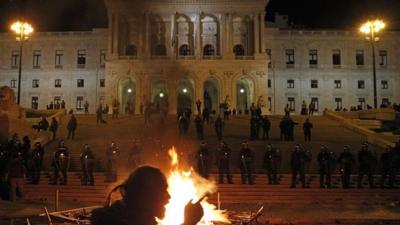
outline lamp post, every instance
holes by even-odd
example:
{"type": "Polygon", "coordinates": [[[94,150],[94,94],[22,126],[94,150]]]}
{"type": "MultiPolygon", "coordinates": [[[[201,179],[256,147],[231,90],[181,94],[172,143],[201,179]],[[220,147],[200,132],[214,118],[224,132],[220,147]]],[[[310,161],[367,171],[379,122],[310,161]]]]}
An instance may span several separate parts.
{"type": "Polygon", "coordinates": [[[379,41],[379,37],[377,35],[379,32],[385,28],[385,23],[382,21],[377,19],[372,21],[368,21],[361,26],[360,28],[360,32],[364,33],[366,36],[366,40],[370,42],[371,44],[372,51],[373,81],[374,101],[374,108],[378,108],[377,93],[376,69],[375,45],[375,42],[379,41]]]}
{"type": "Polygon", "coordinates": [[[19,43],[19,65],[18,80],[17,99],[17,104],[20,105],[21,85],[22,62],[22,54],[23,42],[27,40],[28,40],[30,34],[34,31],[32,26],[29,23],[25,22],[17,21],[11,25],[11,29],[16,35],[16,39],[19,43]]]}

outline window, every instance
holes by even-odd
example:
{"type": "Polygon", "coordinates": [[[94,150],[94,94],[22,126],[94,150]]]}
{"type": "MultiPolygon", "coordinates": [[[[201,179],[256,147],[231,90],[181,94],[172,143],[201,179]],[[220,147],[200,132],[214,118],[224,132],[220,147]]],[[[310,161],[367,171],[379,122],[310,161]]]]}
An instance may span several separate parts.
{"type": "Polygon", "coordinates": [[[79,88],[84,87],[84,79],[78,79],[77,82],[77,87],[79,88]]]}
{"type": "Polygon", "coordinates": [[[245,51],[243,46],[239,44],[237,45],[235,45],[233,49],[233,51],[236,57],[240,57],[245,55],[245,51]]]}
{"type": "Polygon", "coordinates": [[[310,67],[316,67],[316,66],[318,63],[318,54],[317,50],[313,49],[314,50],[309,50],[309,61],[310,67]]]}
{"type": "Polygon", "coordinates": [[[363,80],[358,80],[358,89],[365,89],[365,81],[363,80]]]}
{"type": "Polygon", "coordinates": [[[100,79],[100,87],[105,87],[105,79],[100,79]]]}
{"type": "Polygon", "coordinates": [[[60,109],[61,107],[61,96],[54,96],[53,100],[54,98],[54,109],[60,109]]]}
{"type": "Polygon", "coordinates": [[[290,79],[291,80],[287,80],[287,88],[294,88],[294,80],[290,79]]]}
{"type": "Polygon", "coordinates": [[[32,82],[32,88],[39,88],[39,79],[33,79],[32,82]]]}
{"type": "Polygon", "coordinates": [[[318,80],[311,80],[311,88],[318,88],[318,80]]]}
{"type": "Polygon", "coordinates": [[[363,66],[364,64],[364,50],[357,50],[356,53],[356,65],[359,66],[363,66]]]}
{"type": "Polygon", "coordinates": [[[82,110],[83,108],[84,102],[83,104],[84,97],[82,96],[77,96],[76,103],[76,109],[78,110],[82,110]]]}
{"type": "Polygon", "coordinates": [[[62,68],[63,66],[63,58],[64,54],[63,50],[56,50],[55,53],[55,68],[62,68]]]}
{"type": "Polygon", "coordinates": [[[203,50],[203,55],[206,56],[213,56],[217,53],[215,53],[215,48],[211,45],[206,45],[203,50]]]}
{"type": "Polygon", "coordinates": [[[100,49],[100,67],[104,67],[105,65],[107,50],[102,49],[101,51],[100,49]]]}
{"type": "Polygon", "coordinates": [[[358,101],[359,105],[358,105],[360,109],[365,109],[366,107],[366,102],[365,98],[359,98],[358,101]]]}
{"type": "Polygon", "coordinates": [[[342,85],[341,80],[334,80],[334,85],[335,89],[341,89],[342,87],[342,85]]]}
{"type": "Polygon", "coordinates": [[[86,63],[86,50],[78,50],[77,62],[78,68],[84,68],[86,63]]]}
{"type": "Polygon", "coordinates": [[[187,56],[191,55],[191,50],[189,46],[190,45],[185,44],[183,46],[182,44],[179,48],[179,56],[187,56]]]}
{"type": "Polygon", "coordinates": [[[272,87],[272,84],[271,79],[268,79],[267,87],[270,88],[272,87]]]}
{"type": "Polygon", "coordinates": [[[10,83],[10,87],[12,88],[16,88],[17,86],[17,80],[13,79],[12,79],[10,83]]]}
{"type": "Polygon", "coordinates": [[[286,63],[287,67],[291,67],[290,68],[294,67],[295,62],[294,59],[294,49],[286,49],[286,63]]]}
{"type": "Polygon", "coordinates": [[[387,51],[385,50],[380,50],[379,53],[379,65],[382,67],[386,67],[387,65],[387,51]]]}
{"type": "Polygon", "coordinates": [[[271,68],[272,62],[272,58],[271,49],[266,49],[267,58],[268,62],[268,67],[271,68]]]}
{"type": "Polygon", "coordinates": [[[38,103],[39,99],[38,96],[32,96],[31,99],[31,108],[34,109],[38,109],[38,103]]]}
{"type": "Polygon", "coordinates": [[[37,69],[40,68],[41,54],[41,50],[34,50],[33,53],[33,68],[37,69]]]}
{"type": "Polygon", "coordinates": [[[342,98],[335,98],[336,107],[336,111],[342,110],[342,98]]]}
{"type": "Polygon", "coordinates": [[[19,66],[19,59],[20,55],[19,51],[15,50],[12,51],[11,60],[11,68],[14,69],[18,68],[19,66]]]}
{"type": "Polygon", "coordinates": [[[386,106],[390,105],[390,101],[389,98],[382,98],[382,105],[386,106]]]}
{"type": "Polygon", "coordinates": [[[312,97],[311,100],[311,102],[313,102],[315,106],[315,111],[318,112],[319,110],[319,101],[318,97],[312,97]]]}
{"type": "Polygon", "coordinates": [[[136,57],[137,55],[137,49],[136,45],[131,44],[127,46],[125,50],[125,55],[127,56],[136,57]]]}
{"type": "Polygon", "coordinates": [[[288,97],[288,104],[289,108],[291,111],[295,111],[295,98],[293,97],[288,97]]]}
{"type": "Polygon", "coordinates": [[[388,89],[388,81],[386,80],[382,80],[381,83],[381,88],[384,89],[388,89]]]}
{"type": "Polygon", "coordinates": [[[335,67],[336,65],[336,67],[341,65],[341,51],[336,49],[337,50],[332,50],[332,62],[335,67]]]}
{"type": "Polygon", "coordinates": [[[62,84],[61,80],[62,81],[63,80],[59,79],[55,79],[55,88],[61,88],[62,84]]]}
{"type": "Polygon", "coordinates": [[[154,52],[154,55],[157,56],[167,56],[167,50],[165,46],[166,45],[161,44],[160,44],[156,45],[154,52]]]}

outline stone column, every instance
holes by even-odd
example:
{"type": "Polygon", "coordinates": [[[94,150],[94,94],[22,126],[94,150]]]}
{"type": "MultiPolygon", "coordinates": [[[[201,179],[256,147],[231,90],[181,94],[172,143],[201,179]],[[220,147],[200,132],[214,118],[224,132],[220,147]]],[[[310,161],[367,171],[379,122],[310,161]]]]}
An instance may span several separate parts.
{"type": "Polygon", "coordinates": [[[226,45],[226,57],[224,57],[228,59],[232,59],[234,58],[233,47],[233,28],[232,15],[231,13],[227,13],[226,18],[226,39],[225,37],[226,45]]]}
{"type": "Polygon", "coordinates": [[[195,29],[196,27],[195,39],[195,43],[196,47],[195,52],[196,50],[196,58],[197,56],[200,60],[202,54],[201,37],[201,13],[199,13],[196,18],[195,29]]]}
{"type": "Polygon", "coordinates": [[[259,53],[259,22],[259,15],[260,14],[256,13],[253,15],[253,19],[254,39],[254,56],[257,56],[259,53]]]}
{"type": "Polygon", "coordinates": [[[119,15],[117,14],[114,15],[113,25],[114,29],[113,30],[113,54],[116,54],[114,55],[119,56],[119,26],[120,28],[119,19],[119,15]]]}
{"type": "Polygon", "coordinates": [[[225,45],[224,47],[225,41],[224,43],[225,31],[224,33],[225,25],[225,15],[222,13],[219,17],[219,27],[218,34],[219,48],[218,55],[221,56],[222,56],[225,50],[225,45]]]}
{"type": "Polygon", "coordinates": [[[144,54],[145,58],[149,58],[151,54],[150,49],[150,16],[150,12],[145,12],[145,32],[144,49],[144,54]]]}
{"type": "Polygon", "coordinates": [[[260,36],[261,40],[260,41],[261,47],[261,51],[260,53],[265,56],[265,50],[266,48],[265,43],[266,45],[265,40],[265,11],[264,11],[260,13],[261,17],[260,15],[261,19],[260,17],[261,23],[260,30],[261,34],[260,36]]]}
{"type": "Polygon", "coordinates": [[[176,17],[176,13],[175,13],[171,15],[171,28],[170,43],[170,47],[171,59],[176,59],[176,54],[175,50],[176,42],[176,33],[175,28],[176,24],[175,23],[176,17]]]}
{"type": "Polygon", "coordinates": [[[114,54],[113,43],[114,40],[113,31],[115,29],[114,24],[114,17],[111,13],[108,15],[108,19],[110,26],[110,27],[108,31],[108,52],[110,56],[113,54],[114,54]]]}

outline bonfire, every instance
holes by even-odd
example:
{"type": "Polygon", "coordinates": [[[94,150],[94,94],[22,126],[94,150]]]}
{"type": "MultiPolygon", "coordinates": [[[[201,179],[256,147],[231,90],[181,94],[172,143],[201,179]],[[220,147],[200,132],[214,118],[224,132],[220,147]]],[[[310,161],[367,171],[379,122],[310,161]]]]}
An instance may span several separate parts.
{"type": "Polygon", "coordinates": [[[193,168],[186,169],[180,168],[178,157],[176,150],[173,146],[168,152],[171,159],[171,168],[167,177],[169,186],[168,191],[171,197],[168,204],[165,206],[166,210],[164,219],[157,219],[159,225],[181,225],[184,221],[184,206],[191,200],[193,204],[199,201],[204,211],[204,216],[198,224],[205,225],[210,225],[216,222],[230,224],[225,211],[217,209],[217,207],[207,201],[209,195],[215,193],[217,189],[215,182],[210,181],[203,178],[194,172],[193,168]]]}

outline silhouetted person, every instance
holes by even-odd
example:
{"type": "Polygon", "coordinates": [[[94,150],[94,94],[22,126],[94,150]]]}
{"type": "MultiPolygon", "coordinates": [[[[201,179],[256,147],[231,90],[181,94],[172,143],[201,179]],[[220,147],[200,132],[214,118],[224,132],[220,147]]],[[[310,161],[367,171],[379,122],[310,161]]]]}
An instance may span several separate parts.
{"type": "Polygon", "coordinates": [[[57,184],[58,181],[60,177],[60,173],[61,173],[61,177],[60,182],[61,185],[66,185],[68,180],[67,176],[68,168],[69,170],[70,157],[68,148],[64,145],[64,141],[60,141],[59,145],[57,149],[54,154],[52,165],[54,168],[54,176],[53,185],[57,184]]]}
{"type": "Polygon", "coordinates": [[[270,144],[269,145],[268,143],[266,152],[264,156],[263,165],[264,169],[268,170],[267,171],[268,183],[271,184],[278,184],[278,171],[281,160],[281,155],[279,149],[275,148],[270,144]]]}
{"type": "Polygon", "coordinates": [[[23,193],[23,189],[25,181],[24,179],[25,177],[26,167],[25,169],[21,155],[22,154],[14,153],[14,155],[9,165],[8,170],[8,176],[10,188],[10,200],[12,201],[16,201],[18,197],[22,197],[23,193]]]}
{"type": "Polygon", "coordinates": [[[116,181],[117,176],[116,161],[119,154],[119,147],[112,141],[111,145],[106,150],[106,174],[107,180],[108,182],[112,182],[116,181]]]}
{"type": "Polygon", "coordinates": [[[368,178],[368,181],[370,188],[373,188],[374,186],[373,176],[372,176],[374,161],[375,161],[374,157],[371,152],[368,148],[368,144],[364,142],[361,149],[358,154],[359,166],[358,184],[357,188],[362,188],[362,181],[365,174],[368,178]]]}
{"type": "Polygon", "coordinates": [[[349,146],[346,145],[341,155],[339,156],[338,160],[339,166],[340,164],[340,169],[339,169],[342,176],[342,187],[345,188],[350,188],[350,178],[355,161],[353,154],[350,151],[350,150],[349,146]]]}
{"type": "MultiPolygon", "coordinates": [[[[163,218],[165,213],[165,206],[168,202],[170,197],[167,191],[168,186],[166,178],[159,169],[147,166],[143,166],[135,170],[124,183],[116,187],[110,194],[109,199],[112,193],[117,190],[120,190],[122,195],[122,200],[117,201],[102,208],[94,210],[92,213],[91,222],[92,225],[108,225],[112,224],[125,225],[156,225],[157,223],[155,218],[163,218]]],[[[185,208],[184,213],[184,225],[196,225],[200,220],[204,213],[200,203],[188,203],[185,208]]]]}
{"type": "Polygon", "coordinates": [[[222,139],[223,133],[224,123],[221,117],[219,115],[215,121],[215,129],[217,136],[218,140],[221,141],[222,139]]]}
{"type": "Polygon", "coordinates": [[[311,140],[311,129],[313,128],[313,124],[309,121],[309,118],[307,118],[303,125],[304,137],[306,142],[310,142],[311,140]]]}
{"type": "Polygon", "coordinates": [[[220,145],[219,149],[217,151],[217,163],[219,174],[219,182],[220,184],[224,183],[224,175],[228,176],[227,177],[228,183],[231,184],[233,183],[232,178],[230,171],[230,164],[231,150],[227,145],[225,142],[221,142],[220,145]]]}
{"type": "Polygon", "coordinates": [[[77,122],[76,118],[72,113],[69,121],[67,125],[68,134],[67,139],[71,138],[73,140],[75,135],[75,131],[77,127],[77,122]]]}
{"type": "Polygon", "coordinates": [[[95,160],[93,152],[90,148],[88,144],[85,144],[85,145],[81,152],[80,157],[81,166],[82,172],[82,185],[94,185],[94,175],[93,177],[94,160],[95,160]]]}
{"type": "Polygon", "coordinates": [[[199,150],[198,150],[196,155],[198,168],[198,171],[201,176],[207,179],[208,179],[209,173],[209,162],[210,154],[207,146],[205,142],[202,142],[200,145],[199,150]]]}
{"type": "Polygon", "coordinates": [[[248,144],[245,140],[243,143],[242,141],[242,147],[239,153],[239,165],[241,172],[242,184],[246,184],[246,179],[248,184],[254,184],[252,172],[252,170],[254,155],[252,151],[248,146],[248,144]]]}
{"type": "Polygon", "coordinates": [[[395,170],[396,163],[394,159],[395,159],[395,155],[393,150],[392,150],[391,146],[386,146],[385,150],[386,151],[381,154],[381,158],[380,159],[382,167],[381,168],[381,179],[380,186],[381,188],[385,188],[385,182],[387,177],[389,177],[389,187],[392,188],[394,187],[394,181],[392,177],[393,171],[394,170],[395,170]]]}
{"type": "Polygon", "coordinates": [[[55,117],[53,117],[52,120],[52,122],[51,122],[49,130],[52,132],[52,140],[54,141],[56,139],[56,135],[58,128],[58,123],[55,117]]]}
{"type": "Polygon", "coordinates": [[[305,167],[305,162],[307,157],[304,152],[300,147],[300,145],[296,145],[295,148],[295,149],[292,153],[291,157],[291,161],[292,179],[291,188],[295,188],[296,186],[296,179],[297,175],[299,175],[302,186],[304,189],[306,187],[305,180],[305,171],[304,173],[305,167]]]}
{"type": "Polygon", "coordinates": [[[42,168],[44,154],[44,150],[40,142],[36,142],[35,145],[34,149],[33,149],[31,157],[32,163],[32,175],[31,173],[32,178],[32,180],[31,178],[33,184],[39,184],[40,180],[40,176],[42,168]]]}
{"type": "Polygon", "coordinates": [[[265,116],[261,118],[261,123],[263,130],[263,135],[262,139],[265,140],[269,140],[269,133],[271,125],[271,123],[268,117],[266,116],[265,116]]]}
{"type": "Polygon", "coordinates": [[[197,115],[194,120],[195,126],[196,124],[196,129],[197,137],[199,140],[203,140],[204,138],[204,123],[200,116],[198,115],[197,115]]]}

